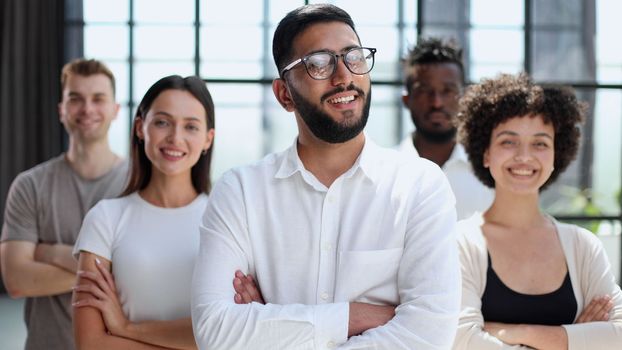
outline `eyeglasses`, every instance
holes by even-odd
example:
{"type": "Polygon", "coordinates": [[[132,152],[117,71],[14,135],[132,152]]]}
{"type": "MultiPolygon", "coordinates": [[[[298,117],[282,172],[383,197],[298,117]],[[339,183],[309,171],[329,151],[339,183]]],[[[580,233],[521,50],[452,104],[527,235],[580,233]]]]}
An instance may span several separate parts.
{"type": "Polygon", "coordinates": [[[341,56],[345,65],[350,72],[357,75],[363,75],[369,73],[372,69],[374,65],[374,55],[376,52],[376,48],[358,47],[354,47],[341,54],[337,54],[325,51],[317,52],[307,55],[292,62],[285,67],[281,72],[281,76],[299,64],[303,63],[309,76],[316,80],[322,80],[330,78],[336,70],[338,59],[341,56]]]}

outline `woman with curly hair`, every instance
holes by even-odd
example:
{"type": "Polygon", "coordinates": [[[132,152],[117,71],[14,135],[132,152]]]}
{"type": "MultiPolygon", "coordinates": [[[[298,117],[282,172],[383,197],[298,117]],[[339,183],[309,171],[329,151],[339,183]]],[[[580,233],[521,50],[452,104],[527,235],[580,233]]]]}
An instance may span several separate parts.
{"type": "Polygon", "coordinates": [[[526,75],[502,75],[471,87],[464,96],[458,118],[459,136],[468,154],[476,176],[486,185],[495,189],[495,199],[489,209],[459,223],[459,241],[463,279],[462,307],[455,349],[618,349],[622,343],[622,293],[616,283],[607,258],[599,241],[592,233],[578,226],[560,223],[539,209],[539,192],[555,180],[576,156],[584,110],[572,91],[566,88],[541,87],[533,84],[526,75]]]}

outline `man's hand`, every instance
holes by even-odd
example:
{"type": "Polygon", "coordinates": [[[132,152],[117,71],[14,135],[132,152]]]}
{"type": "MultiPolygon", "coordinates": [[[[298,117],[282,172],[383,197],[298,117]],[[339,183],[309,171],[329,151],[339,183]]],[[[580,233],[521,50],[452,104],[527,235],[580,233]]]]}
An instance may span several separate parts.
{"type": "Polygon", "coordinates": [[[369,329],[375,328],[385,324],[391,320],[395,315],[395,306],[377,305],[355,302],[350,302],[349,314],[348,337],[359,335],[369,329]]]}
{"type": "Polygon", "coordinates": [[[236,304],[248,304],[254,302],[265,304],[264,300],[259,287],[251,275],[246,275],[239,270],[236,271],[234,276],[233,283],[234,289],[236,293],[234,296],[234,300],[236,304]]]}
{"type": "Polygon", "coordinates": [[[613,304],[609,295],[605,295],[605,296],[594,298],[583,310],[577,319],[575,323],[582,323],[604,321],[609,321],[609,311],[613,308],[613,304]]]}

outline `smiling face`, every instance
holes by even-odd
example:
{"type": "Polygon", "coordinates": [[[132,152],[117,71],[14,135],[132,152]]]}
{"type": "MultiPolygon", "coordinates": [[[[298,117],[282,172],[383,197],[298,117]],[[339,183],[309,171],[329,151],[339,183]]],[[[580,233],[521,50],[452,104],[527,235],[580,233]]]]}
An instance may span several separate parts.
{"type": "Polygon", "coordinates": [[[138,138],[144,141],[145,154],[152,164],[152,177],[184,175],[190,178],[191,169],[197,162],[203,150],[207,150],[211,145],[214,133],[214,129],[208,129],[207,125],[205,108],[191,93],[181,90],[165,90],[155,99],[144,118],[136,118],[136,130],[138,138]]]}
{"type": "MultiPolygon", "coordinates": [[[[305,134],[312,135],[316,138],[331,143],[339,143],[347,141],[359,135],[365,126],[369,112],[371,92],[370,74],[360,75],[353,74],[347,69],[340,56],[334,75],[324,80],[315,80],[308,75],[303,64],[299,64],[284,75],[284,80],[276,80],[273,86],[277,99],[287,110],[295,112],[301,136],[305,134]]],[[[351,27],[341,22],[327,22],[312,25],[295,38],[294,45],[294,54],[292,60],[320,51],[325,51],[341,54],[352,47],[360,47],[358,37],[351,27]]]]}
{"type": "Polygon", "coordinates": [[[120,106],[115,102],[112,84],[109,78],[103,74],[97,74],[86,76],[75,74],[69,74],[64,86],[62,100],[58,106],[60,119],[71,139],[84,143],[95,142],[105,140],[111,123],[116,117],[120,106]]]}
{"type": "Polygon", "coordinates": [[[542,117],[536,116],[524,116],[511,118],[495,127],[492,132],[489,148],[484,154],[484,166],[488,168],[495,181],[495,191],[505,190],[516,193],[538,193],[540,188],[548,179],[553,170],[555,152],[554,147],[555,130],[552,124],[545,124],[542,117]]]}

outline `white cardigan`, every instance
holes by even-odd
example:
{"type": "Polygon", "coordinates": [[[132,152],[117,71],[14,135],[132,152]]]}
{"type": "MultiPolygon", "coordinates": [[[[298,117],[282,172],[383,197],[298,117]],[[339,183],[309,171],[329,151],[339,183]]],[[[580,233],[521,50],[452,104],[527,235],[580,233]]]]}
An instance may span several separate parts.
{"type": "MultiPolygon", "coordinates": [[[[561,223],[552,219],[556,227],[565,256],[577,305],[577,318],[587,303],[596,297],[607,294],[611,296],[614,305],[608,322],[597,322],[563,325],[568,335],[568,350],[609,349],[622,349],[622,293],[611,271],[610,265],[600,241],[590,232],[575,225],[561,223]]],[[[481,230],[483,219],[480,213],[458,223],[459,245],[463,283],[462,290],[462,304],[457,335],[453,349],[472,349],[476,350],[499,349],[529,349],[524,346],[513,346],[506,344],[483,330],[484,321],[481,311],[481,298],[485,289],[488,264],[486,242],[481,230]]]]}

